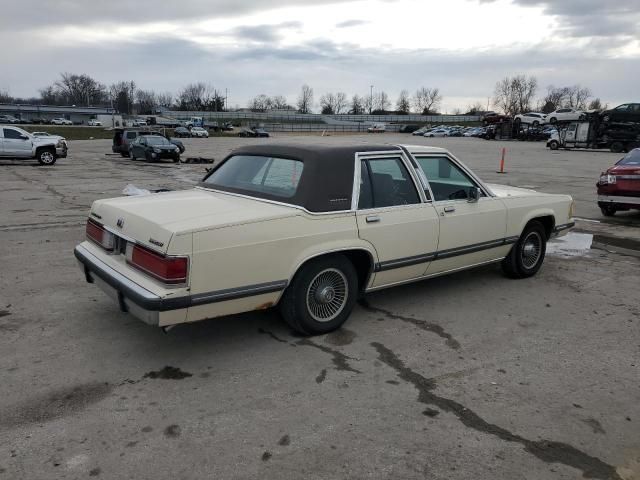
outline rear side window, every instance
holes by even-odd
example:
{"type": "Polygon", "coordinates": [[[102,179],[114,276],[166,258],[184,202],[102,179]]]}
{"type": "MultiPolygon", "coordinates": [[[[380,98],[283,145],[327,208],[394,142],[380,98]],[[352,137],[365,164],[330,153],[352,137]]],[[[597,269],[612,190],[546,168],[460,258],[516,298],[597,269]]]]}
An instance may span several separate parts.
{"type": "Polygon", "coordinates": [[[360,194],[358,207],[361,209],[385,207],[420,203],[420,198],[410,175],[400,158],[394,157],[392,158],[380,158],[363,160],[361,167],[361,177],[360,194]]]}
{"type": "Polygon", "coordinates": [[[259,193],[286,198],[294,197],[304,168],[304,163],[298,160],[258,156],[246,156],[238,155],[230,158],[207,178],[203,182],[210,185],[243,190],[254,193],[259,193]]]}
{"type": "Polygon", "coordinates": [[[127,132],[126,137],[128,139],[135,139],[137,137],[137,133],[135,132],[127,132]]]}

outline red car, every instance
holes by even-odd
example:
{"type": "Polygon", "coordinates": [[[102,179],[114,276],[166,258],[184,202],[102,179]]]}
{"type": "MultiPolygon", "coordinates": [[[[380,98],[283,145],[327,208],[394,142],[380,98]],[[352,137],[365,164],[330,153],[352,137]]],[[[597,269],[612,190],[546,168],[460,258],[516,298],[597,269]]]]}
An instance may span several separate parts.
{"type": "Polygon", "coordinates": [[[633,209],[640,209],[640,148],[633,149],[623,158],[612,167],[602,173],[597,184],[598,200],[598,204],[604,216],[613,216],[617,211],[633,209]]]}
{"type": "Polygon", "coordinates": [[[496,113],[497,112],[486,112],[482,117],[482,125],[484,126],[501,123],[509,120],[510,118],[509,116],[496,113]]]}

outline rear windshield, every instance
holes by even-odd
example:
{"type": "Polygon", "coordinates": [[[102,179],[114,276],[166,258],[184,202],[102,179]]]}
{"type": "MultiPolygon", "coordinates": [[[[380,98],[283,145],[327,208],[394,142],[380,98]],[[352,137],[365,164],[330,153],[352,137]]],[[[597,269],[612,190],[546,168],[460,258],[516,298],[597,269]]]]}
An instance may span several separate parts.
{"type": "Polygon", "coordinates": [[[252,156],[238,155],[230,158],[202,182],[206,186],[228,188],[255,194],[259,197],[263,194],[287,199],[293,197],[296,193],[304,166],[303,162],[297,160],[260,156],[252,156]]]}
{"type": "Polygon", "coordinates": [[[619,165],[629,165],[633,166],[640,165],[640,149],[634,149],[629,152],[626,156],[617,163],[619,165]]]}
{"type": "Polygon", "coordinates": [[[164,137],[155,135],[152,135],[154,136],[149,135],[144,137],[149,145],[167,145],[171,143],[164,137]]]}

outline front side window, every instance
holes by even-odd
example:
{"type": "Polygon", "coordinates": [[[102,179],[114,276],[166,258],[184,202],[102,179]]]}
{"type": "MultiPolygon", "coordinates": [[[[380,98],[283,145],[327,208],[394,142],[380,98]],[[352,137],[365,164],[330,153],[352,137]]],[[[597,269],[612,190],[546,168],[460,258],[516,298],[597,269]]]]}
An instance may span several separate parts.
{"type": "Polygon", "coordinates": [[[361,177],[360,194],[358,207],[361,209],[385,207],[420,203],[420,198],[409,173],[399,157],[381,158],[363,160],[361,164],[361,177]]]}
{"type": "Polygon", "coordinates": [[[203,184],[242,190],[259,194],[264,194],[286,198],[292,198],[296,193],[304,166],[303,162],[298,160],[260,156],[238,155],[230,158],[204,180],[203,184]]]}
{"type": "Polygon", "coordinates": [[[617,165],[625,165],[640,166],[640,149],[634,149],[629,152],[624,158],[617,163],[617,165]]]}
{"type": "Polygon", "coordinates": [[[628,104],[624,104],[615,108],[615,110],[620,111],[627,111],[629,109],[629,105],[628,104]]]}
{"type": "Polygon", "coordinates": [[[469,190],[477,186],[463,170],[446,157],[438,156],[417,156],[416,160],[425,174],[429,183],[434,196],[435,201],[469,199],[469,190]]]}
{"type": "Polygon", "coordinates": [[[7,139],[15,139],[22,140],[21,135],[22,137],[22,134],[16,130],[7,128],[4,128],[4,138],[7,139]]]}

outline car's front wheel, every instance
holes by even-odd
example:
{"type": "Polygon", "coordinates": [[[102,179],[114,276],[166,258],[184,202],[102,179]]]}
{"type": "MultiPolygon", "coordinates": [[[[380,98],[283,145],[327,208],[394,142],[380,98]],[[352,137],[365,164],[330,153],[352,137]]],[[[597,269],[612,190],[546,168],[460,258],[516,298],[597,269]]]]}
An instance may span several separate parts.
{"type": "Polygon", "coordinates": [[[37,155],[38,162],[42,165],[52,165],[56,163],[56,157],[55,150],[47,148],[42,149],[38,150],[37,155]]]}
{"type": "Polygon", "coordinates": [[[542,265],[545,255],[547,238],[544,226],[538,221],[531,221],[525,228],[522,234],[502,263],[502,267],[505,274],[511,278],[525,278],[535,275],[542,265]]]}
{"type": "Polygon", "coordinates": [[[614,216],[617,211],[616,207],[610,204],[606,204],[602,203],[604,204],[600,204],[600,208],[603,215],[609,217],[610,217],[614,216]]]}
{"type": "Polygon", "coordinates": [[[559,148],[559,142],[555,140],[553,140],[549,142],[549,148],[552,150],[558,150],[559,148]]]}
{"type": "Polygon", "coordinates": [[[298,272],[291,283],[287,288],[280,302],[280,311],[285,321],[295,330],[306,335],[314,335],[327,333],[338,328],[346,321],[354,307],[358,296],[358,276],[352,263],[345,257],[341,255],[333,255],[312,260],[303,266],[298,272]]]}

